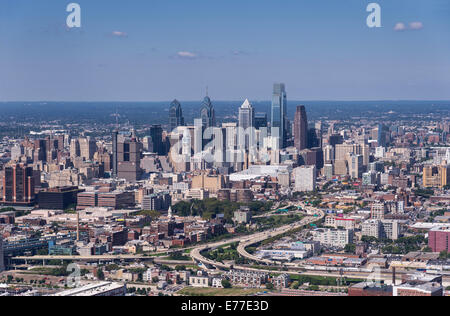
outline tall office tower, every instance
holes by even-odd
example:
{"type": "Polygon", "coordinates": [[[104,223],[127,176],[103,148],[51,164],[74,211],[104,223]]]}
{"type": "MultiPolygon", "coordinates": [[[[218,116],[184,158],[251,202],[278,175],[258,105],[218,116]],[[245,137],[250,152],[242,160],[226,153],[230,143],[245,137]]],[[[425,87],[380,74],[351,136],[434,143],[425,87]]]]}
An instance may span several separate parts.
{"type": "Polygon", "coordinates": [[[203,128],[213,127],[216,125],[215,118],[215,111],[213,106],[211,100],[208,95],[204,98],[204,99],[201,106],[201,116],[203,128]]]}
{"type": "Polygon", "coordinates": [[[279,139],[280,148],[285,148],[287,140],[286,139],[286,128],[287,106],[287,97],[285,89],[285,85],[281,83],[274,84],[272,103],[271,112],[271,133],[272,137],[276,136],[280,138],[279,139]]]}
{"type": "Polygon", "coordinates": [[[80,143],[79,143],[78,139],[72,139],[70,145],[70,157],[73,159],[77,157],[80,157],[81,153],[80,147],[80,143]]]}
{"type": "Polygon", "coordinates": [[[0,236],[0,272],[3,272],[5,268],[4,263],[4,258],[3,241],[1,234],[0,236]]]}
{"type": "Polygon", "coordinates": [[[147,136],[143,138],[143,147],[144,151],[151,152],[153,151],[153,143],[152,138],[151,136],[147,136]]]}
{"type": "Polygon", "coordinates": [[[239,109],[239,127],[243,128],[245,131],[248,127],[249,128],[254,126],[254,120],[255,116],[253,107],[250,103],[248,99],[246,99],[239,109]]]}
{"type": "Polygon", "coordinates": [[[377,134],[377,140],[378,146],[382,147],[386,147],[388,143],[389,135],[389,128],[383,124],[379,124],[377,130],[376,128],[377,134]]]}
{"type": "Polygon", "coordinates": [[[118,130],[114,130],[112,134],[112,144],[113,158],[112,165],[113,173],[113,177],[117,177],[118,175],[118,130]]]}
{"type": "Polygon", "coordinates": [[[180,126],[184,126],[184,118],[183,116],[181,104],[175,99],[171,104],[169,110],[169,132],[171,132],[176,128],[180,126]]]}
{"type": "Polygon", "coordinates": [[[370,162],[370,148],[368,144],[364,143],[362,143],[361,146],[362,148],[363,164],[364,167],[368,167],[368,166],[370,162]]]}
{"type": "Polygon", "coordinates": [[[152,125],[150,128],[150,135],[152,140],[153,146],[153,152],[159,155],[166,155],[165,151],[164,146],[162,139],[162,133],[163,131],[161,125],[155,124],[157,125],[152,125]]]}
{"type": "Polygon", "coordinates": [[[33,160],[34,158],[34,162],[36,162],[41,161],[46,162],[47,154],[47,150],[46,141],[42,139],[38,139],[34,141],[34,148],[35,150],[33,160]]]}
{"type": "Polygon", "coordinates": [[[323,150],[324,152],[324,161],[327,163],[333,162],[335,158],[335,151],[334,147],[330,145],[326,145],[323,150]]]}
{"type": "Polygon", "coordinates": [[[300,151],[307,148],[308,132],[308,127],[307,116],[305,106],[297,106],[297,109],[295,114],[294,125],[294,143],[297,150],[300,151]]]}
{"type": "Polygon", "coordinates": [[[19,161],[20,159],[24,154],[25,153],[23,145],[17,144],[15,146],[11,148],[11,160],[14,161],[19,161]]]}
{"type": "Polygon", "coordinates": [[[332,180],[333,178],[334,173],[334,169],[333,164],[325,164],[324,167],[323,171],[323,175],[325,176],[327,180],[332,180]]]}
{"type": "Polygon", "coordinates": [[[315,130],[316,136],[319,142],[318,147],[322,147],[323,145],[323,140],[322,142],[323,136],[323,125],[321,121],[319,121],[315,123],[315,130]]]}
{"type": "Polygon", "coordinates": [[[7,166],[4,171],[3,188],[3,202],[7,204],[29,204],[34,203],[35,199],[35,194],[34,189],[35,185],[35,181],[33,177],[33,168],[27,166],[23,164],[14,164],[16,165],[7,166]]]}
{"type": "Polygon", "coordinates": [[[342,135],[338,134],[330,134],[328,138],[328,144],[334,147],[335,146],[343,143],[343,139],[342,135]]]}
{"type": "Polygon", "coordinates": [[[142,174],[142,170],[140,166],[142,150],[142,145],[134,135],[128,136],[121,135],[118,139],[117,148],[118,169],[117,177],[131,182],[135,182],[141,179],[142,174]]]}
{"type": "Polygon", "coordinates": [[[363,170],[363,156],[361,155],[357,155],[353,153],[349,155],[348,160],[348,168],[349,174],[352,178],[357,179],[361,178],[363,170]]]}
{"type": "Polygon", "coordinates": [[[262,128],[267,128],[268,124],[268,120],[267,115],[266,113],[257,113],[255,114],[254,123],[254,128],[258,130],[262,128]]]}
{"type": "Polygon", "coordinates": [[[80,155],[85,160],[89,161],[93,159],[94,155],[97,150],[97,146],[95,140],[89,137],[84,137],[86,138],[81,138],[79,139],[80,155]]]}
{"type": "Polygon", "coordinates": [[[241,131],[245,134],[239,136],[242,137],[241,145],[244,145],[247,150],[253,142],[253,130],[251,129],[254,125],[254,110],[247,98],[239,109],[239,127],[241,131]],[[248,133],[248,129],[250,129],[250,133],[248,133]]]}
{"type": "Polygon", "coordinates": [[[321,147],[321,139],[319,135],[317,130],[314,128],[310,128],[308,129],[307,142],[307,148],[310,148],[321,147]]]}

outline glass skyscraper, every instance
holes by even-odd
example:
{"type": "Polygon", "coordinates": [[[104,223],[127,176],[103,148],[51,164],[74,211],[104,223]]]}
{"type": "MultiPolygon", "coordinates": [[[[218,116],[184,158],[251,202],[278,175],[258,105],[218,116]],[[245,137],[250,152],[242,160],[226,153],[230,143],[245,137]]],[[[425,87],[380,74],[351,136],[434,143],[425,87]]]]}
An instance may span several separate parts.
{"type": "Polygon", "coordinates": [[[248,149],[251,143],[252,145],[253,141],[253,130],[250,128],[254,127],[254,118],[255,118],[253,106],[250,103],[248,99],[245,100],[245,101],[239,109],[239,127],[243,129],[239,131],[244,134],[244,138],[241,140],[245,142],[245,148],[248,149]]]}
{"type": "Polygon", "coordinates": [[[180,126],[184,126],[184,120],[182,112],[181,104],[176,100],[174,100],[171,104],[169,110],[169,126],[170,130],[169,131],[171,132],[175,129],[180,126]]]}
{"type": "Polygon", "coordinates": [[[201,113],[202,124],[204,128],[214,127],[215,125],[215,111],[210,98],[208,97],[210,96],[206,96],[203,101],[201,107],[201,113]]]}
{"type": "Polygon", "coordinates": [[[280,140],[280,147],[283,148],[286,146],[286,126],[287,104],[287,97],[285,89],[285,85],[281,83],[274,84],[272,103],[271,110],[271,136],[279,136],[280,140]]]}

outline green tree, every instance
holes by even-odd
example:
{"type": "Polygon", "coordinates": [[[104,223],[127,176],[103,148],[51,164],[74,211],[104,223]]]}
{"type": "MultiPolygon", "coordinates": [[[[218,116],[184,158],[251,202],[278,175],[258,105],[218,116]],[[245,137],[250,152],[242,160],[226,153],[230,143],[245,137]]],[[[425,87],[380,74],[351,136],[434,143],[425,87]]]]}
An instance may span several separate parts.
{"type": "Polygon", "coordinates": [[[106,279],[105,278],[105,276],[103,270],[103,269],[99,268],[97,271],[97,279],[102,280],[106,279]]]}
{"type": "Polygon", "coordinates": [[[221,283],[222,283],[222,286],[226,289],[231,288],[232,286],[231,282],[229,280],[225,279],[223,279],[221,283]]]}
{"type": "Polygon", "coordinates": [[[274,288],[274,285],[271,283],[270,282],[266,283],[266,289],[271,290],[275,289],[274,288]]]}

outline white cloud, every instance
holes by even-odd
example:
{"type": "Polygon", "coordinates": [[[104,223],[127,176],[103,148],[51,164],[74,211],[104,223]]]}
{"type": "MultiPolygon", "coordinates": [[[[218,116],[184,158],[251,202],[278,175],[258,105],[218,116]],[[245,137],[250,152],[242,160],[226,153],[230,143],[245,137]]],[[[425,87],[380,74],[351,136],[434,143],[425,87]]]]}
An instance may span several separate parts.
{"type": "Polygon", "coordinates": [[[409,28],[412,30],[419,30],[423,28],[424,26],[422,22],[413,22],[409,23],[409,28]]]}
{"type": "Polygon", "coordinates": [[[394,31],[398,31],[415,30],[419,30],[423,28],[424,26],[422,22],[412,22],[407,25],[406,24],[402,22],[398,22],[394,27],[394,31]]]}
{"type": "Polygon", "coordinates": [[[193,59],[197,57],[198,57],[197,54],[187,51],[179,51],[177,54],[178,57],[183,58],[193,59]]]}
{"type": "Polygon", "coordinates": [[[406,25],[403,23],[400,22],[396,24],[394,28],[395,31],[402,31],[406,30],[406,25]]]}
{"type": "Polygon", "coordinates": [[[112,34],[113,36],[118,37],[128,37],[128,34],[124,32],[118,31],[113,31],[112,34]]]}

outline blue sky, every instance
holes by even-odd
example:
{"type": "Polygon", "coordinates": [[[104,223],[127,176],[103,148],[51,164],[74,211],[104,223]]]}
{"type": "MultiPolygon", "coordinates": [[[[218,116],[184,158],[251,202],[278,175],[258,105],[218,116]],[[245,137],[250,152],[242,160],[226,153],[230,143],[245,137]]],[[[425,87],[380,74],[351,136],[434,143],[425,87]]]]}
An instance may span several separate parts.
{"type": "Polygon", "coordinates": [[[382,7],[382,28],[371,29],[366,26],[366,6],[373,1],[359,0],[226,0],[137,0],[129,1],[107,0],[38,0],[0,0],[0,101],[159,101],[177,98],[183,100],[198,100],[202,98],[208,85],[212,99],[229,100],[267,100],[271,98],[272,83],[279,81],[286,84],[289,100],[380,100],[415,99],[450,100],[450,0],[395,0],[377,1],[382,7]],[[64,9],[71,2],[79,3],[82,10],[82,28],[69,30],[65,24],[67,14],[64,9]]]}

